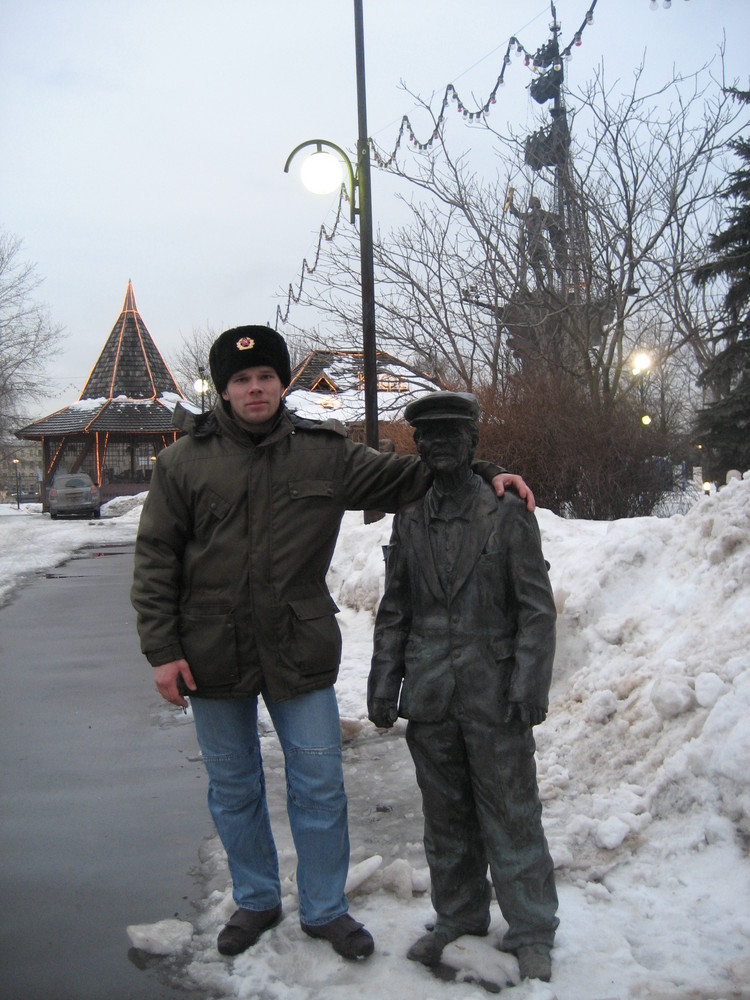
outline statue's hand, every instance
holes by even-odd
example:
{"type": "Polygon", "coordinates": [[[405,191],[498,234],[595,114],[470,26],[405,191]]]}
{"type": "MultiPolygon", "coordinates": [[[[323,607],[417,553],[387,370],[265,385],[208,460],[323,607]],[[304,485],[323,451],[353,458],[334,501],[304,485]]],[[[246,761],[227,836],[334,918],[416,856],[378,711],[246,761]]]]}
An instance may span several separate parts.
{"type": "Polygon", "coordinates": [[[546,718],[547,713],[545,709],[525,703],[509,702],[504,717],[504,723],[510,723],[516,718],[524,724],[532,727],[541,724],[546,718]]]}
{"type": "Polygon", "coordinates": [[[391,728],[399,716],[396,704],[387,699],[372,699],[368,705],[368,716],[377,728],[386,729],[391,728]]]}

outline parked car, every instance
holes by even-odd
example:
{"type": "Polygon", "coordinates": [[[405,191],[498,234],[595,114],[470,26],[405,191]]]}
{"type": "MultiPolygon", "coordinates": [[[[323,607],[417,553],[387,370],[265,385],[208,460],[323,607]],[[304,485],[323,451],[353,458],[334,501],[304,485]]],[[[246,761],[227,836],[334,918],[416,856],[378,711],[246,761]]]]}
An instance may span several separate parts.
{"type": "Polygon", "coordinates": [[[53,520],[62,515],[99,517],[101,504],[99,487],[85,473],[61,474],[56,476],[47,495],[50,515],[53,520]]]}

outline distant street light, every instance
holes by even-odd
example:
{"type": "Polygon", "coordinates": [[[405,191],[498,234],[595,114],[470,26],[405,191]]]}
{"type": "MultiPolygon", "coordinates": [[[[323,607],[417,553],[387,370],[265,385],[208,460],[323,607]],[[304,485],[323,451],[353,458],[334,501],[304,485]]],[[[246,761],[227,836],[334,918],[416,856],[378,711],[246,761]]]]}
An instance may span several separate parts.
{"type": "Polygon", "coordinates": [[[365,402],[365,439],[368,446],[378,450],[378,430],[376,346],[372,216],[369,145],[367,129],[362,0],[354,0],[355,46],[358,107],[358,132],[356,169],[343,149],[334,143],[324,139],[307,140],[295,147],[287,159],[284,169],[287,173],[292,160],[299,151],[310,146],[317,146],[316,150],[303,165],[301,175],[303,182],[311,190],[327,193],[334,191],[341,183],[340,164],[338,177],[334,174],[335,158],[322,147],[333,150],[340,158],[347,171],[351,223],[359,214],[363,345],[363,367],[365,402]]]}
{"type": "Polygon", "coordinates": [[[198,366],[199,378],[194,381],[194,389],[196,393],[200,393],[201,399],[201,413],[205,413],[205,395],[209,389],[209,385],[205,377],[205,368],[202,366],[198,366]]]}
{"type": "MultiPolygon", "coordinates": [[[[639,379],[639,389],[641,408],[643,410],[646,404],[646,379],[653,363],[651,356],[645,351],[639,351],[633,357],[631,363],[632,372],[634,377],[639,379]]],[[[651,418],[648,413],[644,413],[641,417],[641,421],[644,426],[649,426],[651,423],[651,418]]]]}
{"type": "Polygon", "coordinates": [[[20,488],[19,465],[19,459],[14,457],[13,462],[15,467],[16,489],[17,509],[21,510],[20,509],[20,488]]]}

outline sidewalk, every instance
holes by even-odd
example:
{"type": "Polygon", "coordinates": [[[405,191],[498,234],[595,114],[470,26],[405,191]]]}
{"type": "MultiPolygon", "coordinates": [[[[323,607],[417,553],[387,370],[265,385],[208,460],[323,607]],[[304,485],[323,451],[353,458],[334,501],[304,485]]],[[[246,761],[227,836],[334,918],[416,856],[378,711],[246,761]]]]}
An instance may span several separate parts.
{"type": "Polygon", "coordinates": [[[0,651],[2,686],[0,701],[0,854],[2,869],[0,880],[0,1000],[172,1000],[186,995],[158,978],[158,965],[143,971],[130,959],[126,925],[152,922],[173,916],[191,920],[195,883],[190,873],[202,838],[214,832],[205,803],[206,780],[191,724],[159,698],[139,648],[128,594],[132,575],[132,545],[82,553],[64,566],[22,588],[8,606],[0,610],[0,651]]]}

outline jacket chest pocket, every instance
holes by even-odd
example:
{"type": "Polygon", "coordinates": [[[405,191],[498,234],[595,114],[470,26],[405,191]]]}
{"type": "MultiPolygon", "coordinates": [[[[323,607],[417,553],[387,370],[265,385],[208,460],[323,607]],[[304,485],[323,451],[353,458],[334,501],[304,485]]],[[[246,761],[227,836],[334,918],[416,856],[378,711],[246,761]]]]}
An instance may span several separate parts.
{"type": "Polygon", "coordinates": [[[319,499],[332,499],[334,496],[334,484],[332,480],[314,479],[298,479],[289,481],[289,495],[292,500],[319,499]]]}
{"type": "Polygon", "coordinates": [[[197,503],[194,529],[197,536],[204,539],[213,531],[215,527],[223,521],[232,508],[232,503],[211,489],[207,489],[201,493],[197,503]]]}

